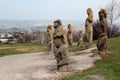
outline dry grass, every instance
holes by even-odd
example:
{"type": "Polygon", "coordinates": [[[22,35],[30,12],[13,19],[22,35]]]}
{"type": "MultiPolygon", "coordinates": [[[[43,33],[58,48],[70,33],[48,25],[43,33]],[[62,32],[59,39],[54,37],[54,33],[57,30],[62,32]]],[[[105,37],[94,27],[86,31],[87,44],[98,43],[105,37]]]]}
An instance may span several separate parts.
{"type": "Polygon", "coordinates": [[[36,52],[46,52],[47,50],[47,46],[46,45],[42,45],[35,43],[24,43],[22,44],[0,44],[0,56],[10,55],[17,54],[29,53],[36,52]]]}

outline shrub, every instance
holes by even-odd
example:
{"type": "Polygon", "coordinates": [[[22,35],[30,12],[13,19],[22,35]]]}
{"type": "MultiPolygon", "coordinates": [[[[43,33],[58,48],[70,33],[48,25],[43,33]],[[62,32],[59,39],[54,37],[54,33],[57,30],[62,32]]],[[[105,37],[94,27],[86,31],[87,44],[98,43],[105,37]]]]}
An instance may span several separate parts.
{"type": "MultiPolygon", "coordinates": [[[[107,34],[108,38],[115,37],[116,37],[120,36],[120,33],[119,26],[114,24],[111,28],[109,24],[108,25],[107,34]]],[[[98,20],[94,22],[93,25],[93,40],[97,40],[98,38],[98,20]]]]}

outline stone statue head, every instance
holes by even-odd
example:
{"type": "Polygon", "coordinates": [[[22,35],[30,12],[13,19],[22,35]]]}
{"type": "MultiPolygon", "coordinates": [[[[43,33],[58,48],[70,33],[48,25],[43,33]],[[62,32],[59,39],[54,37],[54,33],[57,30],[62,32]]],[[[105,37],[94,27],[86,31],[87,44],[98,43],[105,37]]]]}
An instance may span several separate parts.
{"type": "Polygon", "coordinates": [[[68,24],[68,29],[71,29],[72,28],[71,24],[68,24]]]}
{"type": "Polygon", "coordinates": [[[93,14],[93,12],[91,8],[89,8],[88,7],[87,12],[88,15],[93,14]]]}
{"type": "Polygon", "coordinates": [[[101,9],[98,14],[99,16],[100,21],[104,19],[102,18],[107,18],[107,14],[105,10],[106,9],[101,9]]]}
{"type": "Polygon", "coordinates": [[[57,27],[62,25],[61,20],[59,19],[57,20],[55,20],[54,23],[54,27],[56,30],[57,27]]]}
{"type": "Polygon", "coordinates": [[[48,33],[50,29],[51,31],[52,29],[52,25],[48,25],[47,30],[48,33]]]}

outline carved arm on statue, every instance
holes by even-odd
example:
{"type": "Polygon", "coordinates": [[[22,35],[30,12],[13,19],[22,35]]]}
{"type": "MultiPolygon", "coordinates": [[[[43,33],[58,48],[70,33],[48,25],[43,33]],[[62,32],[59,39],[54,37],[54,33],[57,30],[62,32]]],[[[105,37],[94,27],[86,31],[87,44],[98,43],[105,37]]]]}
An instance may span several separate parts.
{"type": "Polygon", "coordinates": [[[87,21],[92,22],[93,22],[93,16],[88,16],[87,21]]]}

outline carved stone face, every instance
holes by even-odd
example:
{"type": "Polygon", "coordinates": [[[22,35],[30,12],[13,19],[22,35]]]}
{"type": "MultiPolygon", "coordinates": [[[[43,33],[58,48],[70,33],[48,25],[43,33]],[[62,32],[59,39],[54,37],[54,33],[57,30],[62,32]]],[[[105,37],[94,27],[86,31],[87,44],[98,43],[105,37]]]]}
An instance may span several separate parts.
{"type": "Polygon", "coordinates": [[[68,29],[71,29],[72,28],[71,24],[68,24],[68,29]]]}
{"type": "Polygon", "coordinates": [[[99,18],[101,22],[104,18],[107,18],[107,14],[105,10],[103,9],[101,9],[98,14],[99,14],[99,18]]]}
{"type": "Polygon", "coordinates": [[[54,21],[54,27],[56,30],[57,27],[62,25],[61,20],[57,19],[59,20],[54,21]]]}
{"type": "Polygon", "coordinates": [[[90,15],[90,13],[93,13],[91,8],[88,8],[87,10],[87,14],[90,15]]]}
{"type": "Polygon", "coordinates": [[[52,31],[52,25],[48,25],[47,30],[48,33],[51,29],[52,31]]]}

